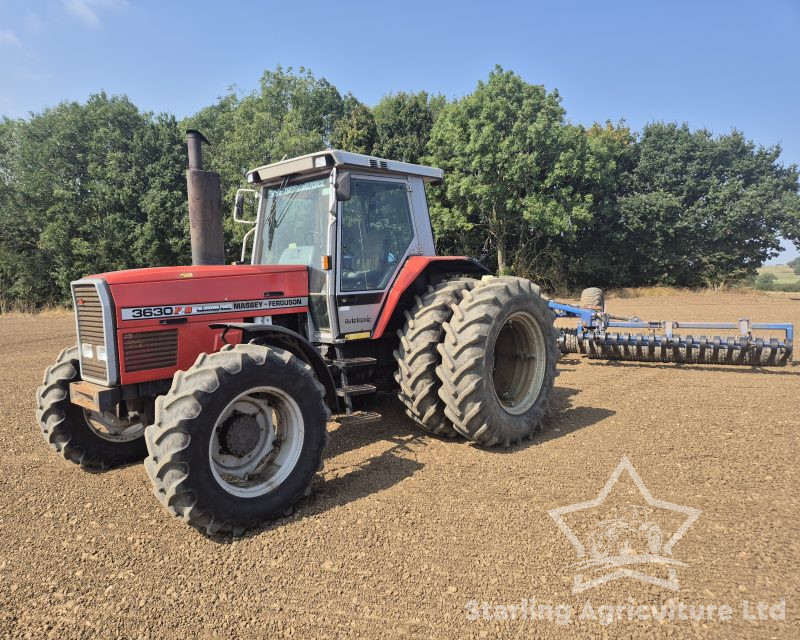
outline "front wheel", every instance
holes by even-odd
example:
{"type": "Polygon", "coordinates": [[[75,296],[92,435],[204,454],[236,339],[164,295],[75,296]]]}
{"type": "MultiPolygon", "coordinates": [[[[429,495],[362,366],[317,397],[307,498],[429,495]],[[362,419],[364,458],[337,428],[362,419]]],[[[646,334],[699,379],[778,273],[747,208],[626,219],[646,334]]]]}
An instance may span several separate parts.
{"type": "Polygon", "coordinates": [[[145,433],[149,455],[145,465],[159,499],[169,511],[191,525],[208,533],[238,533],[290,512],[297,500],[309,492],[311,479],[320,467],[327,436],[326,425],[330,413],[324,402],[324,390],[309,365],[282,349],[245,343],[213,354],[202,354],[190,369],[176,374],[170,391],[156,402],[156,421],[145,433]]]}
{"type": "Polygon", "coordinates": [[[139,414],[131,413],[120,417],[114,412],[100,412],[90,411],[70,402],[69,384],[80,380],[78,347],[72,347],[62,351],[55,363],[45,371],[43,383],[37,390],[37,416],[43,436],[51,447],[66,459],[86,469],[97,471],[127,463],[141,461],[146,455],[143,418],[139,414]]]}

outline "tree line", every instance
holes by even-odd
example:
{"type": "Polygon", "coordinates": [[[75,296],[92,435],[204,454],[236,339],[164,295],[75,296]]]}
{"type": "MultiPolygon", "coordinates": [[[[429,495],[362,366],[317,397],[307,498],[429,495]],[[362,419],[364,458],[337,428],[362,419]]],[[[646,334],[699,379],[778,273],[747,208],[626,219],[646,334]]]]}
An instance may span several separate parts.
{"type": "MultiPolygon", "coordinates": [[[[653,285],[716,286],[752,278],[763,261],[778,253],[780,236],[800,242],[800,201],[797,166],[780,163],[780,146],[760,147],[735,130],[722,135],[676,123],[652,122],[635,133],[623,122],[583,126],[570,123],[558,93],[497,67],[466,96],[452,100],[425,92],[388,94],[373,108],[305,69],[278,68],[264,73],[257,89],[246,93],[232,91],[187,119],[141,111],[125,96],[92,95],[85,103],[65,102],[24,119],[0,120],[0,302],[8,306],[37,307],[69,301],[69,282],[85,274],[128,268],[189,263],[190,255],[185,186],[185,128],[199,128],[213,144],[205,149],[206,167],[221,174],[224,200],[230,204],[248,169],[329,146],[409,162],[431,164],[445,169],[445,184],[431,189],[428,198],[439,253],[472,255],[498,271],[531,277],[552,290],[586,285],[611,286],[653,285]]],[[[227,219],[225,229],[229,257],[236,260],[242,231],[227,219]]]]}

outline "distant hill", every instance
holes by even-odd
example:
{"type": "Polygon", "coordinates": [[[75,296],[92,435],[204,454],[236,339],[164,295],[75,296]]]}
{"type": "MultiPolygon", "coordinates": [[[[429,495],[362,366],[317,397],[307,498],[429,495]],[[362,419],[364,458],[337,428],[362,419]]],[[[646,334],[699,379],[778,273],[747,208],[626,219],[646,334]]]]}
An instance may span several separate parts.
{"type": "Polygon", "coordinates": [[[751,284],[756,288],[765,290],[784,291],[800,291],[800,274],[796,273],[792,267],[787,264],[767,266],[759,268],[757,277],[751,284]]]}

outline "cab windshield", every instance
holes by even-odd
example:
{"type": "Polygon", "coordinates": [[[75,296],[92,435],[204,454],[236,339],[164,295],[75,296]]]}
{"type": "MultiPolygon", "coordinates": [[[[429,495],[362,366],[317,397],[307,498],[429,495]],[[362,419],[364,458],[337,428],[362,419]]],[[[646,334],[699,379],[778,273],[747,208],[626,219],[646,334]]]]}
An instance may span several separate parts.
{"type": "Polygon", "coordinates": [[[321,263],[321,256],[326,253],[326,242],[330,188],[328,177],[321,179],[281,188],[270,189],[267,194],[264,212],[265,222],[262,227],[262,236],[260,244],[259,264],[300,264],[318,268],[321,263]]]}

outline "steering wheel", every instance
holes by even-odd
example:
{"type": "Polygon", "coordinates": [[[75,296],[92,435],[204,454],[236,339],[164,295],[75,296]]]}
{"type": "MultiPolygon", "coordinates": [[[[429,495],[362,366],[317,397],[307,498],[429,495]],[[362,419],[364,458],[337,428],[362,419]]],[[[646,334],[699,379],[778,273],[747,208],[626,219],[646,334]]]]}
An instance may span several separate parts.
{"type": "Polygon", "coordinates": [[[309,230],[304,233],[304,243],[307,245],[321,246],[323,243],[323,234],[317,231],[309,230]]]}
{"type": "Polygon", "coordinates": [[[396,254],[396,259],[399,261],[400,257],[397,253],[404,250],[406,247],[401,246],[401,244],[399,236],[395,229],[391,228],[387,228],[386,230],[389,237],[390,244],[389,249],[390,253],[396,254]]]}

